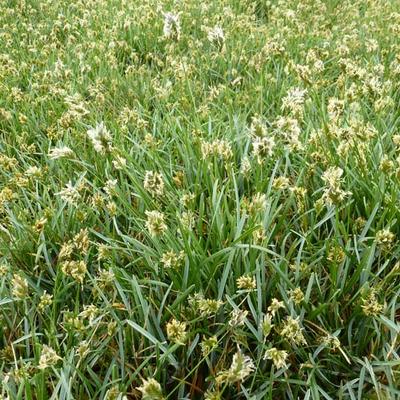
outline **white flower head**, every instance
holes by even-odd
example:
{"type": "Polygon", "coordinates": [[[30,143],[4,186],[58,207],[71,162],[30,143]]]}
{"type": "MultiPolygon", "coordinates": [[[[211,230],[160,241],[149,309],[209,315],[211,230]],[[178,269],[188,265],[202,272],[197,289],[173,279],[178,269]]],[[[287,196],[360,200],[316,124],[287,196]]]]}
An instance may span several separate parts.
{"type": "Polygon", "coordinates": [[[79,200],[81,196],[77,187],[73,185],[71,181],[66,184],[66,185],[64,189],[57,193],[57,195],[60,195],[61,199],[72,205],[76,205],[79,200]]]}
{"type": "Polygon", "coordinates": [[[112,140],[111,134],[105,126],[103,122],[96,124],[96,127],[90,129],[86,132],[91,140],[95,150],[100,153],[103,154],[111,150],[112,140]]]}
{"type": "Polygon", "coordinates": [[[241,350],[238,348],[237,352],[234,354],[230,368],[225,372],[227,382],[231,383],[238,382],[242,382],[255,370],[255,366],[253,360],[248,356],[243,354],[241,350]]]}
{"type": "Polygon", "coordinates": [[[307,91],[306,89],[303,90],[299,88],[295,87],[296,88],[292,88],[287,92],[287,96],[282,99],[282,110],[289,110],[296,114],[297,113],[301,112],[302,109],[304,104],[307,91]]]}
{"type": "Polygon", "coordinates": [[[142,393],[142,400],[163,400],[164,398],[162,394],[162,390],[161,386],[158,381],[157,381],[153,378],[149,378],[151,379],[144,379],[141,386],[137,387],[136,389],[142,393]]]}
{"type": "Polygon", "coordinates": [[[50,347],[46,345],[43,345],[38,367],[40,369],[45,369],[54,365],[60,360],[61,360],[61,357],[57,355],[56,351],[50,347]]]}
{"type": "Polygon", "coordinates": [[[219,26],[215,26],[215,27],[208,30],[207,38],[211,43],[216,44],[222,46],[225,40],[225,37],[223,29],[219,26]]]}
{"type": "Polygon", "coordinates": [[[286,351],[282,350],[278,350],[278,349],[274,347],[269,349],[268,349],[265,354],[263,359],[266,360],[272,360],[273,363],[277,369],[283,368],[287,368],[287,364],[286,361],[288,357],[288,353],[286,351]]]}
{"type": "Polygon", "coordinates": [[[179,40],[181,31],[180,21],[179,16],[180,18],[180,13],[176,14],[169,12],[165,13],[163,13],[164,19],[163,33],[165,38],[179,40]]]}
{"type": "Polygon", "coordinates": [[[48,154],[49,158],[53,160],[61,158],[66,158],[71,156],[74,154],[73,150],[66,146],[60,146],[62,147],[57,147],[50,149],[48,154]]]}
{"type": "Polygon", "coordinates": [[[164,189],[164,183],[162,175],[160,173],[153,171],[146,171],[143,184],[145,189],[152,195],[155,196],[159,196],[163,195],[164,189]]]}

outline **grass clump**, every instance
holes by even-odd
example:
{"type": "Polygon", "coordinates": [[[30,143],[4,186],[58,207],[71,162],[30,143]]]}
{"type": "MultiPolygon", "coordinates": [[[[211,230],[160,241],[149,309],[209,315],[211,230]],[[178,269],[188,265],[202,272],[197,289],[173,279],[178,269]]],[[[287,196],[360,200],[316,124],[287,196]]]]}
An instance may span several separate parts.
{"type": "Polygon", "coordinates": [[[400,163],[399,99],[400,81],[399,2],[374,0],[276,1],[231,0],[200,2],[101,0],[3,0],[0,5],[0,399],[314,399],[400,399],[400,334],[399,191],[400,163]]]}

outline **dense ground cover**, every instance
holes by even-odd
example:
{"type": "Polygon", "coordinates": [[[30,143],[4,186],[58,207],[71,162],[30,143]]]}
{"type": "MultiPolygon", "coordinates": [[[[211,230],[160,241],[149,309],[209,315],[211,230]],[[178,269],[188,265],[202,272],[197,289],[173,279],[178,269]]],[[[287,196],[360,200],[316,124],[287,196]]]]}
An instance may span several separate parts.
{"type": "Polygon", "coordinates": [[[100,0],[2,0],[0,4],[0,399],[9,399],[319,399],[400,399],[400,266],[399,260],[400,96],[400,2],[381,0],[286,0],[157,1],[100,0]]]}

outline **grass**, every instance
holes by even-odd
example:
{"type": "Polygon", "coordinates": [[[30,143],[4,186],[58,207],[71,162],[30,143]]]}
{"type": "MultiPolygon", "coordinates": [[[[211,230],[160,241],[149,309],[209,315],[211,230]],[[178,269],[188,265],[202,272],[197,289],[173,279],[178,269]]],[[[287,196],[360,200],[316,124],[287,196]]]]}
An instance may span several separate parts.
{"type": "Polygon", "coordinates": [[[3,0],[0,9],[0,399],[252,399],[322,399],[400,399],[400,335],[399,190],[400,163],[399,100],[400,54],[398,1],[230,0],[203,2],[100,0],[76,1],[56,0],[3,0]]]}

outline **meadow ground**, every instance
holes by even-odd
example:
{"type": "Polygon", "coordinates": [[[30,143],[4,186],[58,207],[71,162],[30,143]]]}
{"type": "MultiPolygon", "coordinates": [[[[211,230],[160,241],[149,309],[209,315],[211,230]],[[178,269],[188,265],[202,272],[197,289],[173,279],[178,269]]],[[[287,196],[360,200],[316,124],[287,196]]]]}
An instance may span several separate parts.
{"type": "Polygon", "coordinates": [[[136,399],[153,400],[168,399],[331,400],[400,399],[400,212],[400,0],[217,0],[211,1],[101,0],[1,0],[0,5],[0,399],[136,399]]]}

